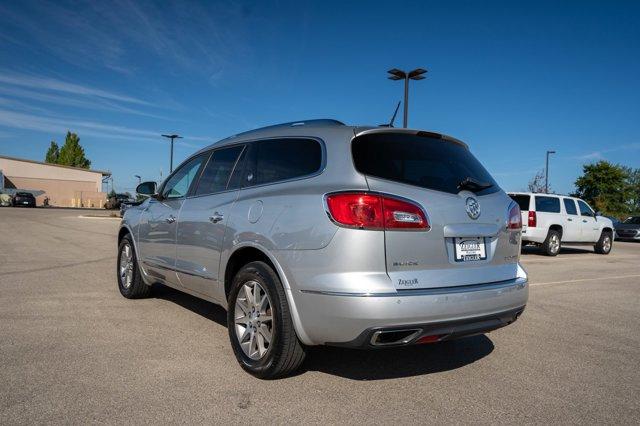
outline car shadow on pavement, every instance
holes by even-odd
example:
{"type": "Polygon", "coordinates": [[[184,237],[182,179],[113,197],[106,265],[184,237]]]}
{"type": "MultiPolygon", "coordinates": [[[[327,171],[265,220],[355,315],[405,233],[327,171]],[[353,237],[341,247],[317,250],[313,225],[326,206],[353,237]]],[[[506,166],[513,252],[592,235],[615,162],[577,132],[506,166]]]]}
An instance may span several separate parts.
{"type": "Polygon", "coordinates": [[[226,328],[227,322],[226,312],[222,307],[215,304],[161,284],[153,284],[152,297],[172,302],[222,326],[226,328]]]}
{"type": "MultiPolygon", "coordinates": [[[[417,376],[456,369],[472,363],[490,354],[494,348],[492,341],[484,334],[456,340],[438,343],[377,350],[362,350],[320,346],[309,348],[307,358],[301,369],[294,375],[303,374],[307,371],[315,371],[355,380],[377,380],[417,376]]],[[[226,311],[220,306],[157,283],[153,288],[153,297],[174,303],[216,323],[223,327],[227,327],[226,311]]]]}
{"type": "Polygon", "coordinates": [[[465,366],[485,357],[493,351],[494,346],[491,340],[484,334],[440,343],[374,350],[367,350],[347,349],[332,347],[315,347],[310,349],[302,369],[309,371],[316,371],[350,379],[366,381],[410,377],[452,370],[465,366]]]}
{"type": "MultiPolygon", "coordinates": [[[[592,246],[585,246],[583,247],[561,247],[559,255],[574,254],[585,254],[589,253],[594,254],[594,250],[592,246]]],[[[521,252],[522,255],[536,255],[548,257],[541,251],[540,247],[533,246],[523,246],[521,252]]]]}

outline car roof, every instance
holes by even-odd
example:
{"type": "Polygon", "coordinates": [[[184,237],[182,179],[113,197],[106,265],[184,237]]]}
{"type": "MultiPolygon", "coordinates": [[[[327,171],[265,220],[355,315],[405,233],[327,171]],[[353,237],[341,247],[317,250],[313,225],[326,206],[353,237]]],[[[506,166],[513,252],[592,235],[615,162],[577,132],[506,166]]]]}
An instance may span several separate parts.
{"type": "Polygon", "coordinates": [[[439,133],[415,129],[374,126],[349,126],[340,121],[332,119],[312,119],[283,123],[264,127],[230,136],[201,149],[198,153],[223,146],[265,138],[280,137],[316,137],[322,139],[328,144],[337,139],[340,142],[361,135],[376,133],[398,133],[417,134],[439,138],[460,144],[468,149],[468,146],[463,142],[450,136],[439,133]]]}
{"type": "Polygon", "coordinates": [[[510,195],[519,195],[538,196],[559,197],[572,199],[577,200],[581,200],[580,198],[569,196],[570,195],[556,194],[537,193],[531,192],[526,192],[508,191],[507,194],[510,195]]]}

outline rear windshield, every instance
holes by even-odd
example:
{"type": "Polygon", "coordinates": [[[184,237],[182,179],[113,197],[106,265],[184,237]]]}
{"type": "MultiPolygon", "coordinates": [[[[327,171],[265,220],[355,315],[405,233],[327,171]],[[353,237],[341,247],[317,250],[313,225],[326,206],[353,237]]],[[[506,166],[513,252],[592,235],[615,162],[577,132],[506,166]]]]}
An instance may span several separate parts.
{"type": "Polygon", "coordinates": [[[16,195],[16,196],[25,197],[29,197],[33,195],[30,193],[21,192],[17,192],[16,195]]]}
{"type": "Polygon", "coordinates": [[[559,198],[555,197],[541,196],[535,196],[536,212],[541,212],[560,213],[560,202],[559,198]]]}
{"type": "Polygon", "coordinates": [[[528,195],[510,194],[510,196],[518,205],[521,211],[529,211],[530,196],[528,195]]]}
{"type": "Polygon", "coordinates": [[[479,195],[483,195],[498,192],[500,188],[491,176],[467,148],[458,143],[434,137],[408,134],[378,133],[356,137],[352,144],[352,153],[356,169],[363,174],[403,183],[434,190],[456,194],[461,191],[457,186],[467,178],[491,186],[474,192],[479,195]]]}

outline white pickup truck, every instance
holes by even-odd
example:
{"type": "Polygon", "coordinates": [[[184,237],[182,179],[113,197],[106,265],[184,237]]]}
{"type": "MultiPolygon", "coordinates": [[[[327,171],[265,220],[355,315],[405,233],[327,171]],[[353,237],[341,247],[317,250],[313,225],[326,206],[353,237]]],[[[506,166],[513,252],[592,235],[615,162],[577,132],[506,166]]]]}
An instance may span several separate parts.
{"type": "Polygon", "coordinates": [[[562,195],[519,192],[508,194],[520,206],[523,226],[522,231],[522,243],[531,243],[539,245],[544,253],[550,256],[556,256],[559,252],[562,244],[579,245],[593,245],[596,253],[607,254],[611,251],[614,237],[612,221],[605,217],[597,215],[586,202],[580,199],[562,195]]]}

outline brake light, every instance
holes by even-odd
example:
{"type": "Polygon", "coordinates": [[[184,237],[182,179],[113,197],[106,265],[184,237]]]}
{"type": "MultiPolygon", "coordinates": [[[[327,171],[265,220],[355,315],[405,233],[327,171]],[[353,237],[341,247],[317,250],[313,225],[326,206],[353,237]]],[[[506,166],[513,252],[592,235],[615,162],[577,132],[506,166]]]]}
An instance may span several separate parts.
{"type": "Polygon", "coordinates": [[[507,225],[507,229],[518,230],[522,228],[522,220],[521,213],[520,209],[518,205],[514,203],[510,208],[508,218],[507,225]]]}
{"type": "Polygon", "coordinates": [[[536,227],[537,223],[537,219],[536,212],[534,211],[529,211],[528,214],[528,227],[536,227]]]}
{"type": "Polygon", "coordinates": [[[343,226],[361,229],[378,230],[408,229],[419,230],[428,230],[430,226],[424,212],[419,206],[412,202],[378,194],[362,192],[358,193],[342,193],[330,194],[326,196],[326,202],[330,216],[334,221],[343,226]]]}

